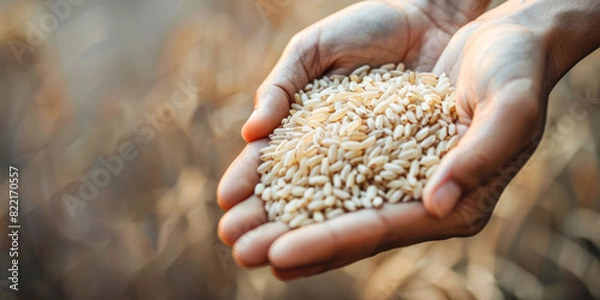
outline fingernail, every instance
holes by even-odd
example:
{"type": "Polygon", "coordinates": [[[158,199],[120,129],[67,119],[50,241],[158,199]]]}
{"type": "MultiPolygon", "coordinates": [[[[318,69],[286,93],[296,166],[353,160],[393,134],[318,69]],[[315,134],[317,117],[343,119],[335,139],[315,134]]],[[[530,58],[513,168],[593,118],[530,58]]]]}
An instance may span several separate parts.
{"type": "Polygon", "coordinates": [[[451,181],[447,181],[440,186],[434,194],[433,201],[435,213],[440,217],[444,217],[448,215],[452,210],[458,201],[461,195],[461,190],[460,186],[453,181],[449,180],[451,181]]]}

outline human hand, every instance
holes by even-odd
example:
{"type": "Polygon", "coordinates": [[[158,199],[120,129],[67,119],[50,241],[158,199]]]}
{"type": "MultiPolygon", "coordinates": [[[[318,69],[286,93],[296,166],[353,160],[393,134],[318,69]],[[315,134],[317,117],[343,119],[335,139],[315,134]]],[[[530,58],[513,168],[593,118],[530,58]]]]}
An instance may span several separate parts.
{"type": "MultiPolygon", "coordinates": [[[[259,163],[259,150],[268,143],[263,138],[271,132],[288,112],[289,99],[311,79],[319,77],[323,73],[347,73],[358,66],[367,63],[374,65],[403,60],[410,68],[418,70],[430,70],[439,55],[443,42],[449,35],[423,15],[423,10],[406,3],[391,14],[377,6],[392,4],[370,2],[351,7],[315,25],[294,38],[278,64],[257,93],[257,108],[244,128],[243,136],[250,143],[224,176],[219,187],[219,204],[226,209],[233,207],[221,220],[219,231],[221,238],[227,243],[234,244],[234,257],[243,266],[258,266],[270,261],[277,276],[285,279],[317,273],[344,265],[388,249],[430,240],[475,234],[483,227],[495,203],[495,197],[479,210],[479,193],[468,193],[475,187],[487,181],[497,170],[484,155],[486,150],[505,161],[494,162],[496,167],[503,166],[511,155],[495,155],[498,149],[478,145],[487,132],[499,133],[490,124],[495,126],[517,105],[513,103],[498,116],[490,108],[506,99],[506,87],[520,88],[520,97],[539,101],[529,101],[524,109],[509,117],[519,121],[513,126],[500,125],[514,129],[529,123],[529,131],[506,137],[503,141],[527,141],[534,131],[532,124],[541,124],[539,99],[543,99],[541,71],[532,68],[527,75],[513,77],[517,63],[499,84],[491,75],[483,85],[473,75],[464,87],[458,83],[460,101],[461,129],[465,136],[459,147],[474,145],[479,149],[474,163],[455,155],[445,159],[424,196],[424,203],[415,202],[398,205],[385,205],[381,210],[364,210],[291,232],[284,223],[267,223],[264,202],[250,195],[259,178],[256,169],[259,163]],[[456,182],[455,197],[448,197],[453,188],[447,189],[438,205],[433,194],[440,189],[440,182],[448,182],[449,178],[456,182]],[[479,91],[479,87],[497,88],[478,94],[470,95],[472,90],[479,91]],[[469,133],[475,120],[480,120],[483,127],[469,133]],[[470,172],[457,174],[449,172],[458,167],[470,172]],[[441,219],[432,216],[428,211],[446,217],[441,219]],[[486,120],[489,115],[493,122],[486,120]]],[[[525,66],[538,66],[543,58],[527,57],[531,51],[538,50],[535,39],[516,29],[501,40],[524,42],[527,47],[514,54],[506,46],[491,37],[501,29],[492,30],[502,17],[488,18],[481,32],[490,30],[484,44],[466,35],[461,39],[457,38],[438,64],[437,70],[447,69],[456,81],[461,73],[449,69],[460,70],[471,53],[478,54],[477,49],[492,49],[493,55],[502,61],[489,67],[483,64],[478,74],[483,76],[499,69],[503,72],[502,63],[516,55],[525,66]],[[473,44],[472,51],[463,47],[467,44],[473,44]]],[[[510,154],[518,153],[524,146],[520,145],[508,145],[510,154]]],[[[485,62],[485,56],[479,54],[479,59],[485,62]]]]}
{"type": "MultiPolygon", "coordinates": [[[[451,5],[452,0],[431,0],[427,1],[411,0],[390,1],[368,1],[351,6],[318,22],[295,35],[289,43],[277,64],[258,90],[255,97],[255,109],[242,130],[242,136],[249,143],[268,136],[289,112],[289,104],[293,102],[293,95],[316,78],[333,74],[348,74],[358,67],[367,64],[376,66],[392,62],[402,62],[409,68],[416,71],[431,70],[451,37],[460,27],[482,12],[488,1],[470,0],[451,5]]],[[[223,205],[226,209],[232,205],[224,197],[223,205]]]]}
{"type": "Polygon", "coordinates": [[[503,190],[528,160],[542,136],[548,95],[560,78],[581,59],[600,45],[600,34],[591,30],[599,25],[600,3],[596,1],[582,0],[565,3],[555,0],[509,1],[462,28],[455,34],[434,68],[433,73],[448,73],[457,90],[456,105],[458,117],[457,126],[462,137],[458,146],[445,156],[434,175],[424,190],[423,203],[429,212],[441,218],[459,213],[465,214],[465,219],[477,232],[483,228],[503,190]],[[567,52],[566,45],[571,47],[567,52]]]}

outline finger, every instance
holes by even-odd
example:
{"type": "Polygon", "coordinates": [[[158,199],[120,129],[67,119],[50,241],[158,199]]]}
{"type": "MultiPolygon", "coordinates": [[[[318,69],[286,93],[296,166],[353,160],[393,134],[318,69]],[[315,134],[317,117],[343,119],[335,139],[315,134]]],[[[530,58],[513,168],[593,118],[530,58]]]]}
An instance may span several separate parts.
{"type": "Polygon", "coordinates": [[[220,219],[218,227],[218,235],[223,242],[228,245],[232,245],[245,233],[267,222],[266,212],[264,208],[264,202],[253,195],[252,197],[236,205],[230,210],[220,219]]]}
{"type": "Polygon", "coordinates": [[[284,270],[278,269],[274,267],[271,267],[271,271],[274,276],[278,279],[284,281],[289,281],[301,277],[305,277],[321,273],[326,271],[326,267],[323,263],[318,265],[304,267],[288,270],[284,270]]]}
{"type": "Polygon", "coordinates": [[[366,257],[362,256],[355,256],[351,257],[344,257],[337,260],[331,263],[325,264],[320,264],[309,266],[291,269],[278,269],[272,266],[272,273],[279,279],[283,281],[287,281],[295,279],[301,277],[305,277],[314,275],[318,274],[334,269],[345,266],[349,264],[357,261],[366,257]]]}
{"type": "Polygon", "coordinates": [[[314,229],[301,232],[302,228],[283,236],[275,242],[269,254],[273,266],[272,271],[280,280],[290,280],[295,278],[313,275],[344,266],[354,262],[388,250],[433,240],[438,240],[454,237],[471,236],[481,231],[487,222],[496,202],[482,197],[487,197],[491,194],[481,190],[498,189],[498,182],[490,186],[486,185],[480,190],[469,193],[451,215],[443,219],[431,216],[420,202],[415,202],[396,204],[387,204],[380,210],[365,210],[353,213],[315,225],[310,225],[305,229],[314,229]],[[380,227],[373,227],[374,220],[369,220],[373,214],[357,216],[366,211],[371,211],[387,225],[380,227]],[[381,243],[369,239],[369,235],[386,236],[381,243]],[[349,240],[354,238],[363,242],[363,249],[356,249],[356,244],[349,240]],[[352,225],[359,227],[370,227],[370,231],[357,231],[352,225]]]}
{"type": "Polygon", "coordinates": [[[297,34],[289,43],[275,67],[259,88],[255,96],[255,109],[242,129],[242,136],[247,141],[252,141],[265,137],[275,129],[289,112],[289,106],[294,100],[294,94],[307,85],[312,78],[316,78],[323,73],[325,67],[320,61],[318,46],[318,27],[314,26],[297,34]]]}
{"type": "Polygon", "coordinates": [[[255,185],[259,182],[260,176],[257,171],[258,166],[262,163],[260,159],[260,150],[268,145],[268,139],[262,139],[248,144],[242,152],[229,167],[222,178],[217,189],[217,203],[225,210],[227,210],[248,197],[253,193],[255,185]]]}
{"type": "Polygon", "coordinates": [[[368,209],[350,213],[321,223],[297,229],[285,234],[274,242],[269,251],[269,259],[275,269],[282,270],[289,270],[323,264],[335,265],[338,260],[342,261],[346,258],[352,258],[356,259],[368,257],[376,253],[381,246],[388,243],[394,243],[398,246],[411,244],[427,240],[446,238],[456,233],[461,223],[453,217],[442,220],[430,215],[419,201],[392,205],[386,204],[380,210],[368,209]]]}
{"type": "Polygon", "coordinates": [[[308,266],[320,263],[325,263],[337,256],[345,255],[349,252],[369,253],[384,239],[384,235],[387,230],[385,223],[380,220],[374,210],[365,210],[336,218],[323,223],[297,229],[283,236],[274,243],[269,252],[269,259],[275,268],[282,269],[289,269],[308,266]]]}
{"type": "Polygon", "coordinates": [[[268,263],[268,251],[273,242],[278,238],[290,230],[290,228],[285,224],[281,222],[269,222],[249,231],[240,237],[238,241],[234,244],[233,251],[233,257],[239,265],[246,267],[257,267],[268,263]]]}
{"type": "Polygon", "coordinates": [[[494,175],[525,147],[530,142],[538,123],[539,109],[535,84],[529,79],[524,78],[512,81],[491,95],[491,98],[486,100],[485,105],[479,105],[474,113],[473,119],[468,129],[456,147],[445,156],[435,173],[427,184],[423,196],[423,203],[429,212],[439,217],[443,217],[449,214],[462,196],[484,183],[494,175]]]}

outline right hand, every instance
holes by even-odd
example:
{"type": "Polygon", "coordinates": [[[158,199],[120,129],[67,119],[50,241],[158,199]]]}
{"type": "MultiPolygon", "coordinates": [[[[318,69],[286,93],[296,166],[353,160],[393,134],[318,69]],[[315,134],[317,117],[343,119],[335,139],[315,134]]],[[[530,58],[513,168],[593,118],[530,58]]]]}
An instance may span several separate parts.
{"type": "MultiPolygon", "coordinates": [[[[367,64],[376,66],[392,62],[402,62],[410,69],[420,71],[431,71],[455,31],[484,10],[487,1],[446,1],[453,4],[443,5],[444,1],[411,1],[368,1],[351,6],[311,26],[294,36],[275,67],[257,91],[254,111],[242,129],[242,136],[249,143],[245,149],[231,165],[221,180],[218,190],[218,204],[227,211],[219,225],[219,235],[223,242],[234,246],[234,257],[239,264],[249,267],[262,265],[269,262],[268,256],[269,248],[274,241],[290,230],[284,223],[268,223],[263,201],[253,195],[254,186],[259,182],[259,174],[255,171],[260,163],[260,149],[268,144],[268,136],[288,113],[294,94],[314,79],[331,74],[348,74],[357,67],[367,64]],[[464,5],[473,2],[466,13],[452,5],[464,5]]],[[[275,271],[278,266],[274,264],[275,271]]]]}

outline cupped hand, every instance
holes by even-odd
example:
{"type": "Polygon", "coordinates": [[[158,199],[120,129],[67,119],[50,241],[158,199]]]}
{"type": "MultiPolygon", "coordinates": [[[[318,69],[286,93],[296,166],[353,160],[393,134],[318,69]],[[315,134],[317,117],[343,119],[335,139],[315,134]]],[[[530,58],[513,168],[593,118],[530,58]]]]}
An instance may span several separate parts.
{"type": "MultiPolygon", "coordinates": [[[[457,14],[451,6],[444,8],[432,5],[420,6],[411,1],[372,1],[357,4],[327,18],[304,30],[293,38],[272,72],[258,90],[255,100],[255,110],[241,132],[248,145],[223,176],[218,189],[218,203],[228,211],[219,223],[219,235],[225,243],[234,245],[233,256],[240,265],[251,267],[270,263],[276,275],[284,279],[314,274],[350,263],[388,249],[424,241],[471,234],[478,230],[483,222],[470,220],[470,215],[458,207],[454,213],[442,219],[432,216],[425,207],[434,212],[439,212],[437,205],[432,205],[431,190],[425,200],[426,207],[421,202],[387,205],[378,210],[363,210],[317,224],[291,231],[284,223],[268,223],[263,201],[251,195],[260,178],[256,170],[260,163],[259,150],[268,144],[267,137],[288,113],[291,100],[294,94],[312,80],[326,74],[346,74],[361,65],[369,64],[374,66],[390,62],[403,62],[412,70],[432,70],[455,30],[468,20],[469,14],[457,14]]],[[[468,106],[461,106],[461,124],[468,126],[467,116],[474,116],[468,106]]],[[[466,196],[471,185],[461,188],[457,195],[466,196]]],[[[437,182],[448,181],[449,176],[442,176],[437,182]]]]}

